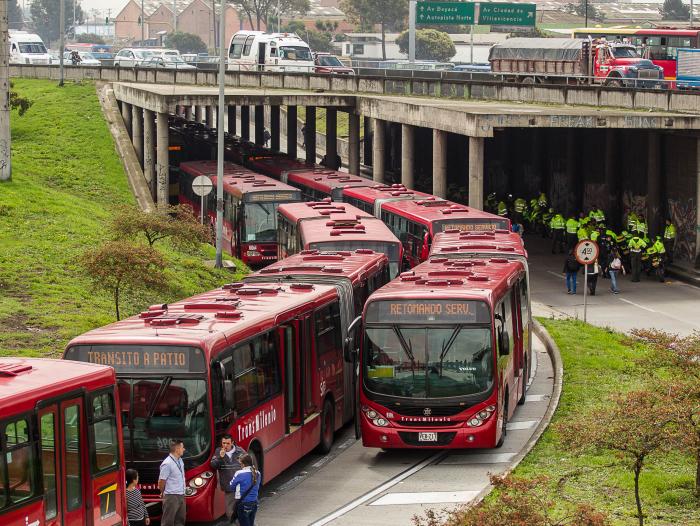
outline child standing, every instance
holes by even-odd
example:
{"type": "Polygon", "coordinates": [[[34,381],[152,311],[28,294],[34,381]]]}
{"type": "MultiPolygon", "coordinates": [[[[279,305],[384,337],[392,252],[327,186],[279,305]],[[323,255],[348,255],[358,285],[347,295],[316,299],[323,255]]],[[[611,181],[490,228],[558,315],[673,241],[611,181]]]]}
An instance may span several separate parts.
{"type": "Polygon", "coordinates": [[[129,526],[147,526],[151,523],[138,485],[139,477],[138,472],[134,469],[126,469],[126,480],[127,486],[126,490],[127,512],[128,522],[129,526]]]}

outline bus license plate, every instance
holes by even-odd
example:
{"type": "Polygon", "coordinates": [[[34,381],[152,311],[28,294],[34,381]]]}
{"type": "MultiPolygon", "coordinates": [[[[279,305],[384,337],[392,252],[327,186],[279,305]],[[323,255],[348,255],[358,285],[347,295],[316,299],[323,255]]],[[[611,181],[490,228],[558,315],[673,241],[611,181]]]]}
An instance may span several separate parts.
{"type": "Polygon", "coordinates": [[[437,442],[437,432],[422,432],[418,433],[418,441],[421,442],[437,442]]]}

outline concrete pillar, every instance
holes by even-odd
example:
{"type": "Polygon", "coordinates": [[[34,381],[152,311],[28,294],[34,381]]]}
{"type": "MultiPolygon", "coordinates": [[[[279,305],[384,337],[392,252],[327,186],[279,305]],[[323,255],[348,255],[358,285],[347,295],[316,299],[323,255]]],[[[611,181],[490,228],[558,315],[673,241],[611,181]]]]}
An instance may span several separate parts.
{"type": "Polygon", "coordinates": [[[700,136],[696,140],[696,162],[695,166],[696,184],[696,210],[695,233],[695,269],[700,268],[700,136]]]}
{"type": "Polygon", "coordinates": [[[410,189],[414,188],[414,145],[415,129],[413,126],[406,124],[402,124],[401,153],[401,181],[403,185],[410,189]]]}
{"type": "Polygon", "coordinates": [[[432,192],[436,197],[446,198],[447,194],[447,176],[446,172],[447,138],[447,133],[441,130],[433,129],[433,150],[432,177],[433,183],[432,192]]]}
{"type": "Polygon", "coordinates": [[[230,135],[236,135],[237,121],[237,108],[234,104],[230,106],[228,106],[227,115],[228,124],[227,131],[230,135]]]}
{"type": "Polygon", "coordinates": [[[565,209],[566,214],[577,214],[583,209],[579,205],[580,197],[576,195],[577,188],[576,181],[576,143],[575,130],[571,129],[565,130],[566,136],[566,185],[563,192],[567,197],[563,200],[566,204],[565,209]]]}
{"type": "Polygon", "coordinates": [[[134,105],[132,107],[132,143],[133,143],[135,152],[139,161],[143,165],[143,148],[144,144],[143,129],[143,112],[142,108],[134,105]]]}
{"type": "Polygon", "coordinates": [[[297,133],[298,129],[297,112],[297,106],[287,106],[287,155],[293,159],[297,159],[297,133]]]}
{"type": "Polygon", "coordinates": [[[383,183],[385,175],[384,171],[385,151],[385,121],[378,119],[374,119],[373,122],[372,158],[373,174],[373,179],[378,183],[383,183]]]}
{"type": "Polygon", "coordinates": [[[616,147],[617,131],[613,129],[607,129],[605,137],[605,148],[604,171],[605,182],[607,193],[607,202],[598,204],[604,207],[608,226],[618,227],[623,219],[621,207],[618,205],[619,195],[618,173],[616,167],[616,147]]]}
{"type": "Polygon", "coordinates": [[[196,119],[194,119],[196,123],[201,123],[203,120],[203,107],[200,105],[195,105],[195,111],[194,109],[195,118],[196,119]]]}
{"type": "Polygon", "coordinates": [[[305,140],[306,162],[312,164],[316,163],[316,106],[306,106],[305,131],[305,140]]]}
{"type": "Polygon", "coordinates": [[[661,132],[654,130],[648,132],[647,160],[647,184],[646,217],[650,239],[651,237],[658,234],[663,235],[662,226],[663,222],[662,219],[663,211],[661,205],[661,179],[660,166],[661,132]]]}
{"type": "Polygon", "coordinates": [[[280,105],[270,105],[270,127],[271,139],[270,148],[274,151],[280,151],[280,105]]]}
{"type": "Polygon", "coordinates": [[[168,113],[157,113],[157,152],[156,157],[157,163],[156,167],[157,179],[157,203],[158,207],[164,207],[168,205],[169,195],[169,146],[168,123],[168,113]]]}
{"type": "Polygon", "coordinates": [[[372,119],[369,117],[363,117],[364,140],[363,141],[364,146],[363,153],[363,162],[366,166],[370,166],[372,162],[372,119]]]}
{"type": "Polygon", "coordinates": [[[351,112],[348,114],[349,128],[349,134],[348,138],[349,154],[348,165],[349,173],[356,175],[360,175],[360,116],[351,112]]]}
{"type": "Polygon", "coordinates": [[[193,110],[191,105],[186,105],[188,106],[185,106],[184,118],[188,121],[191,121],[193,117],[193,110]]]}
{"type": "Polygon", "coordinates": [[[155,121],[154,112],[150,110],[144,110],[144,117],[143,136],[144,140],[143,153],[143,165],[144,177],[151,191],[152,198],[154,197],[155,189],[155,162],[156,158],[155,143],[155,121]]]}
{"type": "Polygon", "coordinates": [[[327,108],[326,111],[326,159],[329,164],[334,165],[337,153],[337,112],[335,109],[327,108]]]}
{"type": "Polygon", "coordinates": [[[132,105],[127,103],[122,103],[122,115],[127,132],[131,137],[132,133],[132,105]]]}
{"type": "Polygon", "coordinates": [[[482,210],[484,202],[484,138],[480,137],[469,137],[469,183],[468,187],[469,203],[470,207],[482,210]]]}
{"type": "Polygon", "coordinates": [[[246,105],[241,106],[241,131],[240,135],[242,139],[246,141],[250,139],[250,107],[246,105]]]}
{"type": "Polygon", "coordinates": [[[214,115],[216,108],[216,107],[212,105],[208,105],[207,107],[206,105],[206,126],[210,128],[214,128],[215,121],[214,120],[214,115]]]}
{"type": "Polygon", "coordinates": [[[264,113],[264,106],[260,105],[256,105],[254,110],[255,132],[255,144],[260,146],[264,146],[264,132],[265,128],[264,113]]]}

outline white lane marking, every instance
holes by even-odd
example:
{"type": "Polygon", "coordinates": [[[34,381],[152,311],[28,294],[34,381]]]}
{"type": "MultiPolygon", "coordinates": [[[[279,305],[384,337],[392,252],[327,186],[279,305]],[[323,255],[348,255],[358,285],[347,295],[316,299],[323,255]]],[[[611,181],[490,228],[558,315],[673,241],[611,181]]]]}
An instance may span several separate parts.
{"type": "Polygon", "coordinates": [[[551,271],[547,270],[546,272],[558,278],[562,279],[566,279],[565,275],[551,271]]]}
{"type": "Polygon", "coordinates": [[[534,395],[526,395],[525,402],[539,402],[547,400],[551,397],[551,395],[543,394],[536,395],[532,394],[534,395]]]}
{"type": "Polygon", "coordinates": [[[539,422],[539,420],[530,420],[526,421],[516,421],[507,423],[507,431],[516,430],[521,430],[530,429],[536,426],[539,422]]]}
{"type": "Polygon", "coordinates": [[[458,503],[464,503],[473,500],[479,493],[479,491],[453,491],[449,492],[434,492],[412,493],[390,493],[383,496],[370,504],[370,506],[395,505],[416,504],[458,503]]]}
{"type": "Polygon", "coordinates": [[[616,298],[621,301],[629,304],[652,313],[656,313],[659,312],[655,310],[633,302],[623,298],[616,298]]]}
{"type": "Polygon", "coordinates": [[[356,499],[339,509],[311,524],[310,526],[323,526],[344,515],[350,511],[370,500],[429,465],[441,457],[447,454],[444,452],[438,452],[379,486],[367,493],[356,499]]]}
{"type": "Polygon", "coordinates": [[[349,447],[356,442],[357,442],[357,440],[353,438],[350,438],[338,445],[338,449],[344,449],[349,447]]]}
{"type": "Polygon", "coordinates": [[[508,463],[515,457],[517,453],[489,453],[485,454],[457,455],[452,455],[441,462],[440,465],[482,464],[487,464],[508,463]]]}
{"type": "Polygon", "coordinates": [[[526,392],[528,391],[535,378],[536,377],[539,363],[539,358],[538,360],[537,352],[531,352],[531,358],[532,362],[530,368],[531,369],[530,373],[531,373],[526,386],[526,392]]]}
{"type": "Polygon", "coordinates": [[[322,466],[332,459],[333,458],[329,455],[323,457],[312,465],[313,468],[318,468],[322,466]]]}

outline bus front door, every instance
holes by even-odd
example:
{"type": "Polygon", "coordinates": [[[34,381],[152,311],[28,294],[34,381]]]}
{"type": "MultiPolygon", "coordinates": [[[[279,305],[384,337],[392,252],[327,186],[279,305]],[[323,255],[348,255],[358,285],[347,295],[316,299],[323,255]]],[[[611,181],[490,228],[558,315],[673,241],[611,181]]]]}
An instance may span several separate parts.
{"type": "Polygon", "coordinates": [[[87,450],[85,440],[86,432],[84,418],[84,405],[81,397],[60,402],[60,455],[63,517],[62,525],[67,526],[81,526],[87,524],[86,507],[84,499],[89,490],[89,481],[84,464],[85,459],[84,454],[87,450]]]}

